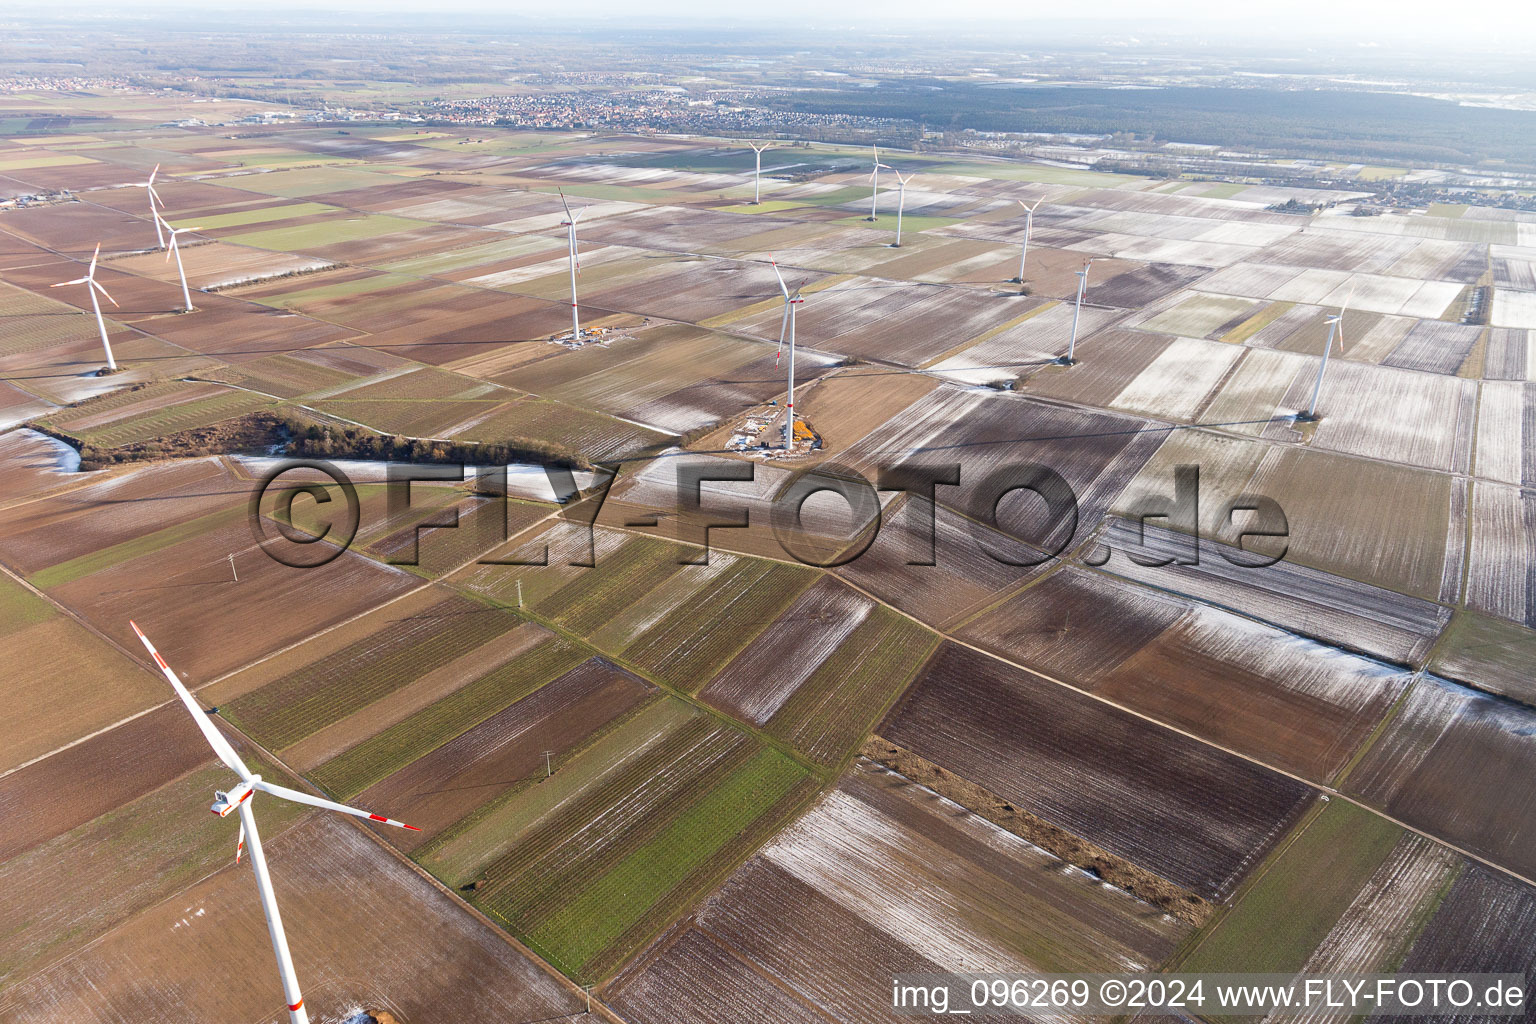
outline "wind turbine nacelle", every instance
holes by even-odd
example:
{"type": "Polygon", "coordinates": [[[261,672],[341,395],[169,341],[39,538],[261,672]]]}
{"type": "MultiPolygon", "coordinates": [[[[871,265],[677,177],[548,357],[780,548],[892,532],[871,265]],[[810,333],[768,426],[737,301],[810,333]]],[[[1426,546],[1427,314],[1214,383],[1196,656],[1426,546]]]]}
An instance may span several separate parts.
{"type": "Polygon", "coordinates": [[[227,792],[219,791],[215,793],[216,799],[211,808],[212,813],[225,818],[243,803],[250,799],[255,790],[252,782],[242,781],[227,792]]]}

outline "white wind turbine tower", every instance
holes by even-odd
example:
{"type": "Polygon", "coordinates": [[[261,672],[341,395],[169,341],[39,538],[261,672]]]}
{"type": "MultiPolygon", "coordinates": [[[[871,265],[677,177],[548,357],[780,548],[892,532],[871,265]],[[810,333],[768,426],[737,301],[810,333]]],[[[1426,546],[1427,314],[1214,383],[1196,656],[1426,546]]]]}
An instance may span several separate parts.
{"type": "Polygon", "coordinates": [[[1353,285],[1348,297],[1337,313],[1327,317],[1325,321],[1329,326],[1327,341],[1307,410],[1297,414],[1296,420],[1303,422],[1311,422],[1317,419],[1317,406],[1330,355],[1337,337],[1341,353],[1343,349],[1342,320],[1353,295],[1353,285]]]}
{"type": "Polygon", "coordinates": [[[878,176],[879,169],[883,166],[879,160],[877,145],[872,147],[874,155],[873,162],[873,168],[871,176],[872,189],[871,204],[871,212],[867,220],[872,222],[877,220],[878,176]]]}
{"type": "Polygon", "coordinates": [[[241,822],[236,851],[237,864],[248,837],[252,864],[282,983],[290,1024],[309,1024],[295,972],[252,809],[252,797],[258,791],[298,803],[332,810],[412,830],[420,830],[391,819],[263,781],[260,775],[250,773],[224,735],[220,732],[135,622],[130,622],[134,630],[199,727],[220,761],[239,777],[239,782],[228,791],[216,792],[212,812],[224,818],[237,809],[241,822]]]}
{"type": "Polygon", "coordinates": [[[749,143],[756,155],[756,164],[754,178],[754,205],[760,205],[761,154],[771,147],[771,143],[765,143],[760,146],[755,143],[749,143]]]}
{"type": "Polygon", "coordinates": [[[1021,248],[1020,268],[1018,276],[1015,281],[1021,285],[1021,294],[1025,281],[1025,264],[1028,247],[1032,234],[1032,223],[1033,213],[1043,201],[1043,197],[1032,206],[1026,205],[1022,200],[1018,200],[1020,206],[1026,210],[1026,226],[1021,248]]]}
{"type": "Polygon", "coordinates": [[[793,451],[794,409],[796,318],[796,306],[804,301],[798,288],[792,296],[787,287],[775,261],[770,260],[771,264],[777,277],[785,305],[781,325],[780,350],[781,354],[787,336],[789,348],[787,399],[786,417],[784,431],[785,451],[793,451]]]}
{"type": "Polygon", "coordinates": [[[1069,366],[1075,364],[1075,345],[1078,329],[1081,308],[1085,292],[1088,273],[1094,258],[1090,258],[1084,262],[1082,269],[1076,272],[1079,281],[1073,317],[1068,353],[1057,360],[1058,364],[1069,366]]]}
{"type": "Polygon", "coordinates": [[[579,256],[576,232],[576,224],[582,214],[586,212],[585,206],[580,212],[573,214],[562,190],[558,190],[567,218],[562,223],[568,230],[569,261],[571,290],[572,330],[573,341],[580,341],[581,335],[577,298],[576,282],[579,265],[579,256]]]}
{"type": "Polygon", "coordinates": [[[160,165],[156,164],[146,183],[135,183],[134,187],[142,187],[147,190],[152,218],[156,225],[158,247],[163,248],[166,243],[162,232],[160,218],[156,207],[164,208],[164,204],[154,186],[154,182],[160,165]]]}
{"type": "Polygon", "coordinates": [[[52,285],[51,287],[61,287],[79,284],[87,284],[92,306],[97,323],[108,369],[115,371],[117,367],[109,341],[104,319],[97,296],[98,292],[112,302],[114,306],[118,305],[105,289],[94,277],[99,255],[100,247],[98,242],[86,276],[81,278],[52,285]]]}
{"type": "Polygon", "coordinates": [[[191,312],[193,309],[179,245],[177,238],[178,234],[194,232],[199,229],[195,227],[181,228],[172,228],[168,222],[162,222],[165,230],[167,241],[166,245],[167,249],[166,259],[169,260],[174,252],[184,299],[184,312],[191,312]]]}
{"type": "Polygon", "coordinates": [[[904,192],[905,186],[916,174],[904,176],[896,169],[888,165],[881,165],[895,174],[899,181],[898,196],[898,216],[895,240],[891,247],[901,247],[902,221],[904,206],[904,192]]]}

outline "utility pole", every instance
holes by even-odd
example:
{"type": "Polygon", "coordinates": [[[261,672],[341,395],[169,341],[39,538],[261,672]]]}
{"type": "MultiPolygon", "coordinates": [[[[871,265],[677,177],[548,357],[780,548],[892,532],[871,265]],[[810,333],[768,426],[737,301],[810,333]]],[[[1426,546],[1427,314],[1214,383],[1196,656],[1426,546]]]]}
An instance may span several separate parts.
{"type": "Polygon", "coordinates": [[[546,762],[546,778],[552,777],[552,764],[551,759],[553,751],[547,750],[543,752],[546,762]]]}

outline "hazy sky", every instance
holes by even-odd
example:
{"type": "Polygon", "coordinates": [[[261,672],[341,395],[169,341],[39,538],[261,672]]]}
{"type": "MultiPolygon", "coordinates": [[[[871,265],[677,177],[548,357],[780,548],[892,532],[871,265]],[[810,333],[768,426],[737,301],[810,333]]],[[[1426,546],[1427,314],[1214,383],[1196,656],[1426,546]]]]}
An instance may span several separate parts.
{"type": "MultiPolygon", "coordinates": [[[[769,20],[786,29],[799,24],[833,25],[870,31],[936,22],[970,32],[990,26],[1021,30],[1034,26],[1051,35],[1070,25],[1075,34],[1127,35],[1176,33],[1183,38],[1244,36],[1259,44],[1270,38],[1348,37],[1364,43],[1411,40],[1431,48],[1439,41],[1478,41],[1492,49],[1506,49],[1513,40],[1536,39],[1536,5],[1529,0],[1476,0],[1464,4],[1428,3],[1423,0],[1268,0],[1164,0],[1093,0],[1089,2],[1001,2],[989,0],[743,0],[728,5],[711,0],[254,0],[223,10],[330,9],[383,16],[405,13],[435,16],[451,29],[455,13],[485,17],[530,17],[557,23],[588,17],[608,24],[641,27],[657,19],[749,24],[769,20]]],[[[123,11],[182,8],[209,10],[205,0],[142,0],[123,11]]],[[[48,6],[102,6],[102,0],[57,0],[48,6]]]]}

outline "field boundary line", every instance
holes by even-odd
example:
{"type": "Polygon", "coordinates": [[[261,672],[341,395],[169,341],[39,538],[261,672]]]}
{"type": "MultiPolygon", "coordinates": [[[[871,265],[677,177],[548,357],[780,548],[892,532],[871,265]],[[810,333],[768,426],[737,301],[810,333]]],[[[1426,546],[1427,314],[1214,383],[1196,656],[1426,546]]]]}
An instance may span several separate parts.
{"type": "Polygon", "coordinates": [[[1389,728],[1406,706],[1411,695],[1417,691],[1423,678],[1427,673],[1427,669],[1418,669],[1377,724],[1361,742],[1357,750],[1345,763],[1334,776],[1330,783],[1336,787],[1345,785],[1349,777],[1389,728]]]}

